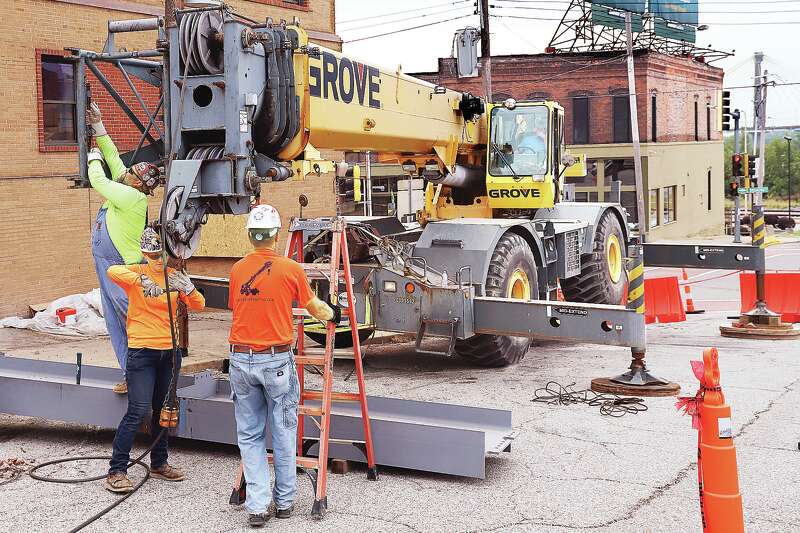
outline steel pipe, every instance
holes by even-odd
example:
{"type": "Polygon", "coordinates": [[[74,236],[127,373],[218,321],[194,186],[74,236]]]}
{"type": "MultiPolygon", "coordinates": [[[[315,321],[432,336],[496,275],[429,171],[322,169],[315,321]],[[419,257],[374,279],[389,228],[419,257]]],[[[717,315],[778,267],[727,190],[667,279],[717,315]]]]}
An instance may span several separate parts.
{"type": "Polygon", "coordinates": [[[108,21],[108,33],[119,33],[143,31],[157,30],[162,23],[162,19],[158,17],[151,18],[136,19],[117,21],[108,21]]]}
{"type": "Polygon", "coordinates": [[[426,175],[426,179],[432,183],[439,184],[455,188],[468,188],[482,184],[485,179],[484,171],[482,167],[472,167],[461,165],[456,165],[454,172],[437,177],[431,178],[426,175]]]}

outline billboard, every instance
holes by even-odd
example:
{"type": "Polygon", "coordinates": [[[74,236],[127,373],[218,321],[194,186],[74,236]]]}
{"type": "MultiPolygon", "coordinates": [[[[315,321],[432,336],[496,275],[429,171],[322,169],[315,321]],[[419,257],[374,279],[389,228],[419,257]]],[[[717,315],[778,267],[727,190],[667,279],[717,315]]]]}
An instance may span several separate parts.
{"type": "Polygon", "coordinates": [[[696,43],[696,31],[694,27],[690,26],[686,26],[679,24],[672,23],[662,19],[656,18],[654,21],[654,31],[655,35],[669,39],[683,41],[691,43],[696,43]]]}
{"type": "MultiPolygon", "coordinates": [[[[615,8],[614,9],[593,3],[591,9],[591,16],[592,24],[604,26],[612,28],[625,30],[625,20],[624,15],[615,8]],[[617,12],[619,14],[612,14],[611,11],[617,12]]],[[[637,13],[631,13],[631,26],[634,33],[643,31],[643,16],[637,13]]]]}
{"type": "Polygon", "coordinates": [[[642,14],[645,12],[646,0],[592,0],[592,4],[601,5],[616,10],[631,11],[629,12],[642,14]]]}
{"type": "Polygon", "coordinates": [[[698,4],[697,0],[650,0],[650,7],[649,11],[655,16],[670,21],[690,25],[697,26],[699,22],[698,11],[698,4]]]}

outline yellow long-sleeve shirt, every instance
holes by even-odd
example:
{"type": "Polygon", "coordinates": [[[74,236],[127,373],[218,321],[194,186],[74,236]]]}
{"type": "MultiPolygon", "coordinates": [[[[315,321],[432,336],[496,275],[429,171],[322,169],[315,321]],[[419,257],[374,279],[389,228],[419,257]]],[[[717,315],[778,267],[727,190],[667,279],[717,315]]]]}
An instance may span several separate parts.
{"type": "MultiPolygon", "coordinates": [[[[116,265],[109,267],[107,271],[109,278],[123,288],[128,296],[127,331],[129,348],[146,348],[164,350],[172,348],[172,340],[169,328],[169,318],[166,293],[156,298],[144,297],[141,284],[141,275],[147,275],[164,290],[163,270],[151,268],[149,264],[134,264],[132,265],[116,265]]],[[[203,296],[197,289],[186,295],[173,289],[170,294],[172,308],[174,314],[179,299],[184,302],[190,310],[202,310],[206,304],[203,296]]],[[[170,267],[168,273],[175,272],[170,267]]]]}

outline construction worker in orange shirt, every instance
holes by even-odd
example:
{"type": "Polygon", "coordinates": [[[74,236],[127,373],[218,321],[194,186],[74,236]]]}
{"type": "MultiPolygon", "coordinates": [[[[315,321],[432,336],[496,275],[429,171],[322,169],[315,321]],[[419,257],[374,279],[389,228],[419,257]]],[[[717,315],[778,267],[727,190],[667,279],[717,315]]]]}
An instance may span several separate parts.
{"type": "Polygon", "coordinates": [[[314,295],[301,266],[291,259],[276,253],[280,216],[273,206],[259,205],[251,211],[247,225],[248,236],[254,250],[235,264],[230,275],[229,306],[233,311],[230,335],[230,379],[237,426],[237,435],[246,482],[246,497],[245,508],[249,514],[248,522],[251,527],[262,527],[274,514],[278,519],[291,517],[296,489],[296,455],[299,385],[292,348],[293,336],[293,305],[305,308],[318,320],[340,323],[342,310],[339,306],[324,303],[314,295]],[[275,484],[272,490],[266,451],[265,427],[269,423],[274,462],[275,484]]]}
{"type": "MultiPolygon", "coordinates": [[[[168,464],[168,439],[159,424],[159,414],[169,391],[173,376],[173,336],[170,330],[170,318],[164,279],[163,249],[158,234],[149,226],[141,233],[140,248],[147,263],[110,266],[107,271],[108,277],[125,291],[128,297],[127,326],[127,364],[128,408],[117,429],[113,443],[113,453],[104,487],[117,494],[133,491],[133,485],[127,475],[132,445],[140,424],[152,409],[151,442],[157,441],[150,452],[151,477],[171,481],[183,481],[184,473],[168,464]]],[[[178,300],[183,301],[190,310],[202,310],[206,301],[185,273],[169,268],[167,272],[172,310],[176,308],[178,300]]],[[[182,350],[178,349],[175,364],[180,369],[182,350]]]]}

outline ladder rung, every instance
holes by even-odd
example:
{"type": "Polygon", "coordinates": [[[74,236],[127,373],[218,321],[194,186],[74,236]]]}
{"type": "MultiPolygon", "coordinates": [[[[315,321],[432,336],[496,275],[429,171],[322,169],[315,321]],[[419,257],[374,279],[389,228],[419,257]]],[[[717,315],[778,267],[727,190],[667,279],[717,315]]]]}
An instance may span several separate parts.
{"type": "MultiPolygon", "coordinates": [[[[296,456],[296,464],[304,468],[310,468],[319,469],[319,462],[317,458],[300,456],[296,456]]],[[[268,463],[274,463],[273,454],[269,453],[268,456],[268,463]]]]}
{"type": "Polygon", "coordinates": [[[331,267],[330,264],[324,263],[319,264],[307,263],[302,263],[301,265],[305,272],[307,277],[311,279],[317,279],[328,280],[330,276],[330,271],[331,267]]]}
{"type": "MultiPolygon", "coordinates": [[[[366,444],[366,441],[362,440],[341,439],[333,438],[328,438],[328,443],[343,444],[366,444]]],[[[310,437],[304,436],[303,439],[313,441],[320,441],[319,437],[310,437]]]]}
{"type": "MultiPolygon", "coordinates": [[[[310,347],[303,349],[303,355],[309,355],[324,356],[326,352],[325,348],[319,347],[310,347]]],[[[342,348],[338,349],[333,349],[333,356],[348,356],[353,359],[354,355],[354,350],[351,348],[342,348]]]]}
{"type": "MultiPolygon", "coordinates": [[[[359,393],[340,392],[332,392],[331,397],[332,401],[336,401],[343,402],[348,401],[359,402],[360,398],[359,393]]],[[[323,392],[318,390],[304,390],[302,396],[304,400],[322,400],[323,392]]]]}
{"type": "Polygon", "coordinates": [[[293,308],[292,310],[294,318],[295,317],[311,317],[311,315],[306,309],[302,308],[293,308]]]}
{"type": "Polygon", "coordinates": [[[299,355],[295,357],[296,364],[300,365],[304,365],[325,366],[325,356],[315,356],[299,355]]]}
{"type": "Polygon", "coordinates": [[[298,405],[298,415],[315,416],[322,416],[322,406],[298,405]]]}

